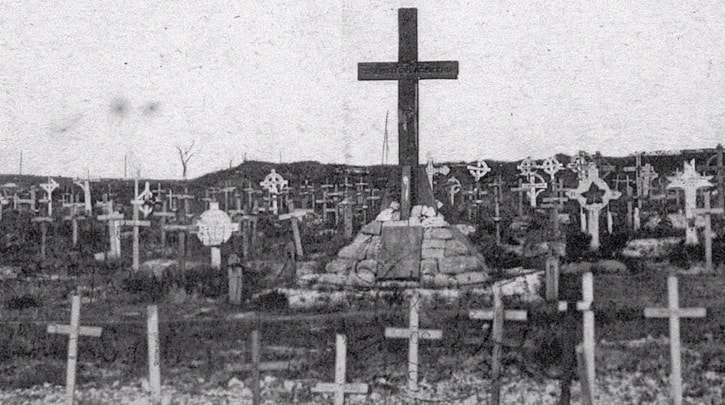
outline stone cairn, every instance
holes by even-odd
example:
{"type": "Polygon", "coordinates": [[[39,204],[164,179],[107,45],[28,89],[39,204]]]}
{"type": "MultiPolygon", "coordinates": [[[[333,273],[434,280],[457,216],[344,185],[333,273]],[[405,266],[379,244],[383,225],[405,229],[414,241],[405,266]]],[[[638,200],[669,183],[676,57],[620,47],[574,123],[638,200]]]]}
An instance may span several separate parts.
{"type": "Polygon", "coordinates": [[[485,283],[488,279],[489,270],[483,258],[464,234],[468,227],[452,225],[446,222],[442,215],[431,207],[423,206],[414,206],[409,220],[400,221],[400,204],[394,202],[372,221],[365,225],[350,244],[341,249],[333,260],[326,265],[324,274],[304,274],[299,280],[304,284],[318,286],[330,285],[335,286],[369,287],[395,285],[421,286],[427,288],[440,288],[455,287],[485,283]],[[389,227],[421,227],[423,236],[419,248],[413,249],[421,255],[413,260],[417,268],[412,271],[409,276],[396,277],[395,264],[392,269],[384,266],[383,238],[384,228],[389,227]]]}

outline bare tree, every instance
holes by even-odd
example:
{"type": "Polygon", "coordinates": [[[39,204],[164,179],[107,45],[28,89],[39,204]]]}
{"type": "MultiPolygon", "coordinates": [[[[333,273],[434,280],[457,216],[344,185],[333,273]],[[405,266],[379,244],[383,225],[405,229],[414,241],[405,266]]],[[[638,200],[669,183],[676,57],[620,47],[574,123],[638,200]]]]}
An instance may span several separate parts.
{"type": "Polygon", "coordinates": [[[193,152],[194,144],[195,146],[195,141],[192,141],[188,147],[184,148],[178,145],[174,145],[178,152],[182,167],[182,175],[184,180],[187,180],[187,173],[188,163],[190,159],[194,156],[195,152],[193,152]]]}

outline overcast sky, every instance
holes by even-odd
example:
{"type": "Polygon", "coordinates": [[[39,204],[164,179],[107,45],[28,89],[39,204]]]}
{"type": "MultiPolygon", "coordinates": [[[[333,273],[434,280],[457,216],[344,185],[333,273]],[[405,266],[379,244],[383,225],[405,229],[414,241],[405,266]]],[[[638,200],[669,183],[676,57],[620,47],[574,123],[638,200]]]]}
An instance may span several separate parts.
{"type": "Polygon", "coordinates": [[[420,111],[421,160],[431,153],[436,160],[454,160],[543,158],[556,152],[599,151],[609,155],[623,155],[640,150],[712,147],[725,135],[725,4],[722,0],[560,1],[419,1],[181,0],[164,2],[149,0],[77,0],[69,2],[3,0],[0,5],[0,172],[17,173],[20,150],[24,153],[23,173],[67,175],[123,176],[124,154],[149,177],[180,178],[181,170],[174,146],[196,141],[198,153],[188,164],[191,178],[247,159],[280,161],[310,160],[356,164],[380,164],[386,110],[390,112],[390,163],[397,163],[397,87],[395,82],[357,82],[356,63],[397,60],[397,7],[418,6],[420,60],[459,60],[459,80],[424,81],[421,85],[420,111]]]}

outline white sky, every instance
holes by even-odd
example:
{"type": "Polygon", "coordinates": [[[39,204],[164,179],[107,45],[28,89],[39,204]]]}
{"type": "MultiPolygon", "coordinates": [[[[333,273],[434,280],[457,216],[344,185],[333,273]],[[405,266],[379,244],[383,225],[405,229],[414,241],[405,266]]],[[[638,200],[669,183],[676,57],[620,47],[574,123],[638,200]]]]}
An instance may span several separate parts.
{"type": "Polygon", "coordinates": [[[453,160],[542,158],[557,152],[572,153],[580,149],[617,156],[640,150],[712,147],[725,135],[725,4],[722,0],[562,1],[421,1],[179,0],[172,2],[141,0],[78,0],[67,2],[3,0],[0,9],[0,172],[17,173],[19,150],[24,150],[23,173],[67,175],[123,176],[123,156],[129,152],[146,177],[180,178],[181,172],[174,145],[197,141],[199,154],[190,161],[190,177],[241,162],[244,152],[249,159],[279,161],[310,160],[356,164],[380,164],[385,112],[390,110],[390,163],[397,162],[397,87],[395,82],[357,82],[357,63],[397,60],[397,7],[418,6],[420,60],[459,60],[459,79],[421,82],[421,160],[430,153],[438,160],[453,160]]]}

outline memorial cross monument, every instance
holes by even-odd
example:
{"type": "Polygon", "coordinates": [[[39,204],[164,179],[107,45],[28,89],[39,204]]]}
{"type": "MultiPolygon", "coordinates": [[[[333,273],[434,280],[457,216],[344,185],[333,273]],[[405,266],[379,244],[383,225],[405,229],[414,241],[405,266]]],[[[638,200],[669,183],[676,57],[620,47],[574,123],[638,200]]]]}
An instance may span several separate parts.
{"type": "Polygon", "coordinates": [[[398,126],[399,148],[399,165],[404,168],[401,185],[401,219],[408,219],[412,207],[419,204],[419,199],[417,194],[419,161],[419,135],[418,131],[419,113],[418,101],[419,97],[419,80],[432,79],[457,79],[458,73],[458,61],[436,61],[430,62],[418,61],[417,24],[417,8],[400,8],[398,12],[399,38],[399,56],[396,62],[358,63],[358,80],[398,80],[398,126]],[[411,173],[406,176],[408,169],[411,173]]]}

